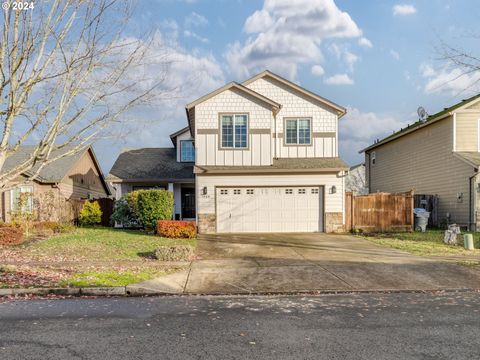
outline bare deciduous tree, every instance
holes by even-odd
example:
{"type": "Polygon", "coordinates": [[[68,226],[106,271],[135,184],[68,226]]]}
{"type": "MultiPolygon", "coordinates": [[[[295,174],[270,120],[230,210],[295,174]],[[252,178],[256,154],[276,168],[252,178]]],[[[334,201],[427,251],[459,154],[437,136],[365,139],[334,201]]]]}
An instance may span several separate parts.
{"type": "MultiPolygon", "coordinates": [[[[476,53],[458,45],[451,45],[445,41],[441,40],[436,52],[439,54],[439,60],[443,62],[445,67],[452,70],[452,77],[446,82],[455,82],[461,78],[465,79],[463,88],[459,92],[478,92],[480,88],[480,53],[476,53]]],[[[480,38],[480,36],[474,35],[470,37],[473,43],[477,43],[480,38]]]]}
{"type": "Polygon", "coordinates": [[[22,11],[7,10],[3,12],[3,24],[0,42],[0,121],[3,126],[0,137],[0,188],[4,188],[13,179],[26,172],[30,172],[30,178],[35,178],[46,164],[79,151],[99,137],[104,136],[113,125],[118,128],[125,114],[133,107],[151,100],[154,90],[162,80],[162,74],[156,74],[156,81],[146,77],[142,80],[143,62],[149,42],[123,36],[124,30],[131,13],[131,7],[124,0],[53,0],[35,2],[35,8],[22,11]],[[33,145],[32,156],[8,168],[4,168],[7,158],[16,153],[25,144],[33,145]]]}

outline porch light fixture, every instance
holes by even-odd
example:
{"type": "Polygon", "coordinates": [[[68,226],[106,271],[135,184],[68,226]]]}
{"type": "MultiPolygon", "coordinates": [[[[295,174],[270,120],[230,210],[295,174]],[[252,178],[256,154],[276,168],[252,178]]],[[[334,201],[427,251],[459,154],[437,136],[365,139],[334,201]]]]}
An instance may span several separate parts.
{"type": "Polygon", "coordinates": [[[330,194],[335,194],[337,190],[335,185],[333,186],[332,186],[330,190],[330,194]]]}
{"type": "Polygon", "coordinates": [[[208,189],[207,191],[207,187],[203,187],[202,191],[202,195],[207,195],[208,189]]]}

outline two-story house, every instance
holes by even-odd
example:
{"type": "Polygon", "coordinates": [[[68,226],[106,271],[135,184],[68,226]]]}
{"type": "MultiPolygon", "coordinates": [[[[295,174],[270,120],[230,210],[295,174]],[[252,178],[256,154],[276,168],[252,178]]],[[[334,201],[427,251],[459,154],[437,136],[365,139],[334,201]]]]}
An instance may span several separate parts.
{"type": "Polygon", "coordinates": [[[370,192],[401,192],[413,190],[419,194],[438,195],[438,218],[440,223],[456,223],[474,229],[480,228],[479,198],[480,190],[480,178],[478,174],[480,163],[480,94],[452,106],[436,114],[430,116],[424,121],[419,121],[364,149],[365,157],[367,185],[370,192]]]}
{"type": "Polygon", "coordinates": [[[165,162],[152,155],[151,160],[143,161],[141,153],[166,152],[166,149],[139,149],[121,154],[111,171],[109,178],[117,185],[117,197],[134,188],[130,178],[135,177],[136,183],[142,186],[161,186],[174,191],[176,208],[176,219],[185,217],[178,210],[183,208],[183,198],[177,188],[183,189],[188,180],[195,183],[195,215],[200,233],[275,232],[326,232],[342,231],[344,223],[344,199],[345,177],[348,167],[338,156],[338,120],[347,112],[344,108],[273,73],[265,71],[241,83],[232,82],[202,97],[186,106],[189,132],[175,133],[172,139],[177,150],[170,149],[171,157],[183,171],[177,180],[174,173],[169,170],[174,165],[171,160],[163,173],[162,166],[165,162]],[[182,146],[179,137],[182,133],[187,141],[193,141],[196,163],[182,166],[182,146]],[[149,178],[142,169],[143,165],[153,170],[149,178]],[[187,179],[186,174],[191,168],[191,176],[187,179]],[[131,154],[135,152],[139,154],[134,159],[131,154]],[[145,183],[155,177],[155,182],[145,183]]]}

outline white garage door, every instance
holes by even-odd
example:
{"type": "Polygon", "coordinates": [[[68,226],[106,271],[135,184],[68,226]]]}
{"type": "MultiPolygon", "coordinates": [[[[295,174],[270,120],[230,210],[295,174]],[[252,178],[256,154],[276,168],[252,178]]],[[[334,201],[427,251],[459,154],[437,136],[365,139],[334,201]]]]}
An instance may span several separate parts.
{"type": "Polygon", "coordinates": [[[217,233],[261,232],[316,232],[323,231],[323,187],[299,186],[297,187],[254,187],[250,188],[240,187],[217,188],[216,192],[217,233]]]}

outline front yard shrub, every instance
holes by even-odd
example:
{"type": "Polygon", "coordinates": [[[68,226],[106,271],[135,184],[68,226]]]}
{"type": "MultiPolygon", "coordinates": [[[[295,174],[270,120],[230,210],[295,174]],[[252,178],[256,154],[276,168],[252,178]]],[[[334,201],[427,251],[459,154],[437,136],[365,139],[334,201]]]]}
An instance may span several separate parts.
{"type": "Polygon", "coordinates": [[[191,221],[185,221],[163,220],[159,220],[157,223],[157,235],[168,238],[180,238],[191,239],[195,238],[197,234],[195,222],[191,221]]]}
{"type": "Polygon", "coordinates": [[[148,229],[155,229],[158,220],[169,220],[172,218],[174,201],[172,192],[164,190],[142,190],[138,191],[137,204],[139,217],[143,225],[148,229]]]}
{"type": "Polygon", "coordinates": [[[24,241],[24,234],[22,229],[18,227],[10,226],[4,226],[0,227],[0,245],[8,246],[20,244],[24,241]]]}
{"type": "Polygon", "coordinates": [[[102,223],[101,220],[102,212],[99,203],[96,201],[91,202],[87,200],[83,205],[79,215],[79,219],[80,225],[85,226],[90,226],[102,223]]]}
{"type": "Polygon", "coordinates": [[[188,261],[193,260],[194,256],[194,248],[189,245],[174,245],[172,246],[161,246],[155,251],[155,255],[158,260],[163,261],[188,261]]]}
{"type": "Polygon", "coordinates": [[[121,224],[125,227],[140,227],[140,221],[137,214],[135,213],[136,203],[134,208],[131,204],[134,198],[136,199],[136,193],[135,197],[130,195],[138,192],[133,192],[122,196],[119,200],[115,201],[114,209],[111,218],[111,222],[121,224]]]}

